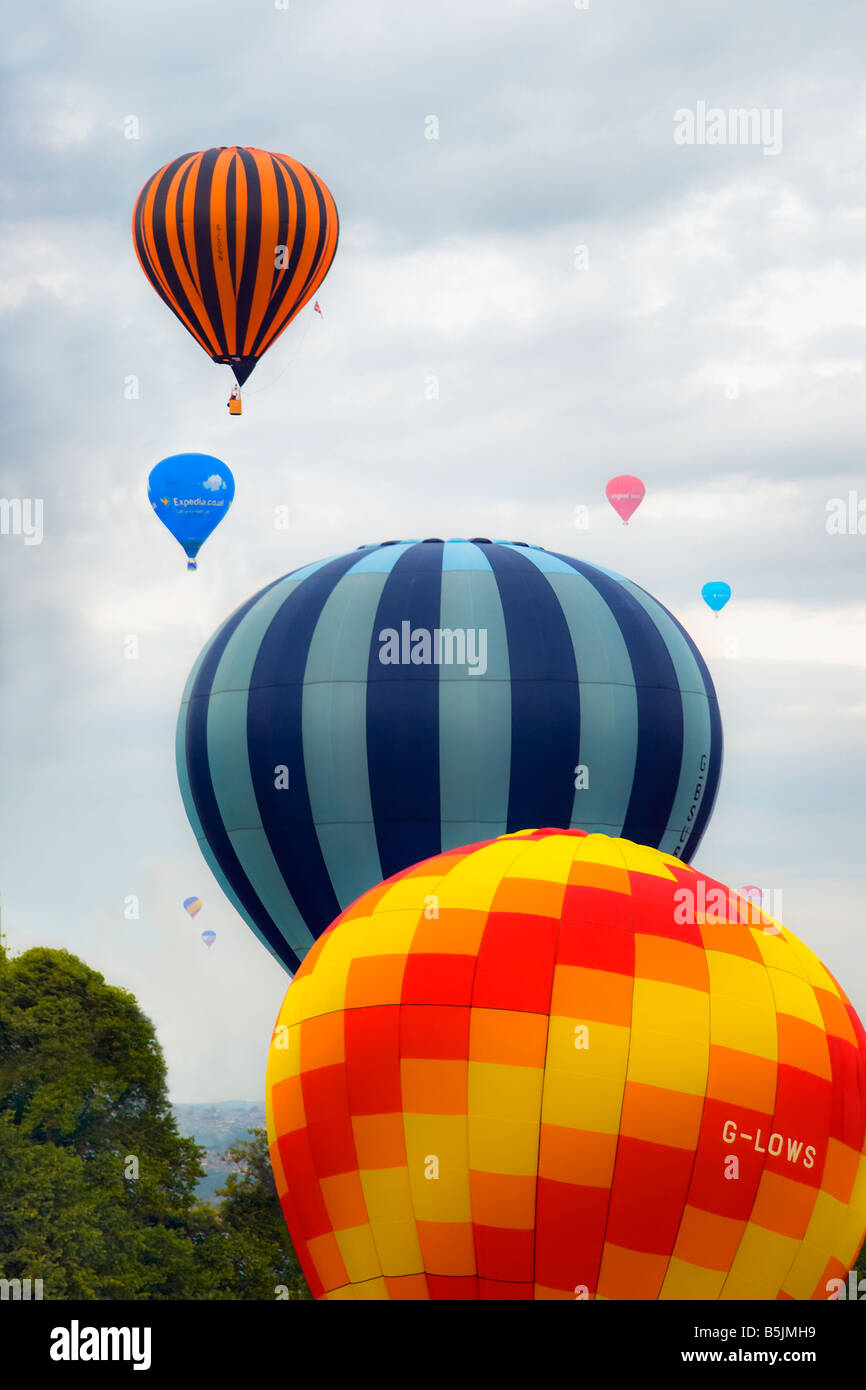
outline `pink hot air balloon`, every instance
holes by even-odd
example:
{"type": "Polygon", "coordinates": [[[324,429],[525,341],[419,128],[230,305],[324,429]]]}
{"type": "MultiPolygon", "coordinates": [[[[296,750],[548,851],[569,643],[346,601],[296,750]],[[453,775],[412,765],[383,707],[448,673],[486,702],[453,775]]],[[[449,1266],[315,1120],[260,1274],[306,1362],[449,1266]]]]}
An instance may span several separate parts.
{"type": "Polygon", "coordinates": [[[754,885],[746,885],[738,890],[739,894],[758,906],[762,906],[763,898],[762,888],[754,885]]]}
{"type": "Polygon", "coordinates": [[[605,488],[607,499],[626,525],[629,519],[643,500],[645,493],[645,486],[639,478],[631,475],[621,475],[610,479],[605,488]]]}
{"type": "Polygon", "coordinates": [[[746,885],[736,890],[738,896],[748,902],[749,906],[747,910],[740,909],[739,916],[740,921],[747,920],[754,925],[761,923],[765,925],[773,920],[769,917],[765,917],[763,910],[763,892],[761,888],[755,885],[746,885]]]}

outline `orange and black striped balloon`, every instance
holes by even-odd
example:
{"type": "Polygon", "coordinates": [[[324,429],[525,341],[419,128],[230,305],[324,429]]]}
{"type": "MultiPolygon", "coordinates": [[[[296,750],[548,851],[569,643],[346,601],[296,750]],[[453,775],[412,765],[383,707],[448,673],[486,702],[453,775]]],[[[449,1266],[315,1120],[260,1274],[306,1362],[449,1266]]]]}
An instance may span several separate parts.
{"type": "Polygon", "coordinates": [[[247,379],[261,356],[320,287],[337,249],[339,226],[336,205],[326,185],[310,170],[290,157],[253,148],[221,147],[180,156],[153,174],[137,198],[133,219],[134,242],[140,263],[154,289],[213,360],[230,366],[241,385],[247,379]]]}

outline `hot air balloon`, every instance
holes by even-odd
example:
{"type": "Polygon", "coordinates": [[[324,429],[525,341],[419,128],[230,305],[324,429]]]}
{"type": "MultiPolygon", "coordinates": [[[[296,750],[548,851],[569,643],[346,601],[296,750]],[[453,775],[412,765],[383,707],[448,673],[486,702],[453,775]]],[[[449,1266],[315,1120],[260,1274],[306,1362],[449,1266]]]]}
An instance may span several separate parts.
{"type": "Polygon", "coordinates": [[[184,692],[177,733],[177,767],[185,808],[206,860],[227,896],[262,942],[291,971],[339,911],[371,885],[443,849],[540,823],[617,832],[690,860],[711,814],[721,768],[722,734],[715,691],[705,664],[690,638],[661,604],[630,581],[592,565],[536,547],[480,539],[387,542],[306,566],[255,594],[224,623],[198,658],[184,692]]]}
{"type": "Polygon", "coordinates": [[[335,256],[338,238],[338,215],[332,196],[320,178],[293,158],[250,147],[220,147],[180,156],[155,173],[140,192],[133,215],[133,238],[140,265],[154,289],[214,362],[228,364],[241,386],[247,380],[259,359],[319,288],[335,256]]]}
{"type": "Polygon", "coordinates": [[[201,454],[181,454],[164,459],[153,468],[148,479],[148,497],[158,517],[181,545],[188,557],[188,570],[197,569],[196,557],[201,546],[226,514],[234,495],[234,479],[226,465],[212,456],[201,454]]]}
{"type": "Polygon", "coordinates": [[[201,900],[196,897],[191,897],[183,901],[183,907],[191,917],[195,917],[201,909],[202,905],[201,900]]]}
{"type": "Polygon", "coordinates": [[[762,906],[763,900],[763,893],[760,887],[753,885],[746,885],[738,890],[739,894],[758,907],[762,906]]]}
{"type": "Polygon", "coordinates": [[[629,519],[641,503],[645,495],[645,486],[640,479],[632,475],[620,475],[610,480],[606,486],[606,495],[609,502],[622,520],[624,525],[628,525],[629,519]]]}
{"type": "Polygon", "coordinates": [[[705,602],[713,611],[717,618],[718,613],[727,603],[731,596],[731,588],[725,581],[712,581],[704,584],[701,590],[701,595],[705,602]]]}
{"type": "Polygon", "coordinates": [[[201,938],[207,948],[210,948],[213,944],[216,938],[216,933],[212,930],[206,930],[201,933],[201,938]]]}
{"type": "Polygon", "coordinates": [[[366,893],[317,941],[287,991],[268,1054],[267,1121],[272,1166],[285,1218],[311,1292],[317,1299],[522,1300],[824,1300],[852,1266],[866,1227],[866,1034],[848,998],[810,949],[777,921],[768,929],[743,923],[738,895],[670,855],[607,836],[542,829],[450,851],[405,871],[366,893]]]}

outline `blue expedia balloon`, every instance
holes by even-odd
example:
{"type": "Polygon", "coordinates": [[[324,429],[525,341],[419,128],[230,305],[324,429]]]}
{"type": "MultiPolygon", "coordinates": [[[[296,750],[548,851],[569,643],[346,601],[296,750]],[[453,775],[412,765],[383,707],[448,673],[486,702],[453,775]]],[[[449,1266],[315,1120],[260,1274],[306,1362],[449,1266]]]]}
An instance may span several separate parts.
{"type": "Polygon", "coordinates": [[[267,949],[291,972],[337,914],[367,889],[418,861],[468,843],[534,827],[580,828],[629,838],[690,862],[710,817],[721,770],[722,730],[713,682],[694,643],[668,610],[638,586],[599,567],[522,543],[478,539],[380,543],[300,568],[253,595],[226,620],[200,654],[184,691],[177,732],[177,767],[185,809],[206,860],[228,898],[267,949]]]}
{"type": "Polygon", "coordinates": [[[232,473],[223,462],[209,455],[191,453],[167,457],[154,467],[148,478],[148,497],[158,517],[181,545],[188,557],[188,569],[197,569],[196,557],[201,546],[224,517],[234,497],[235,484],[232,473]]]}
{"type": "Polygon", "coordinates": [[[718,613],[727,603],[732,595],[730,585],[723,581],[712,581],[704,584],[701,590],[702,597],[707,605],[711,608],[714,613],[718,613]]]}

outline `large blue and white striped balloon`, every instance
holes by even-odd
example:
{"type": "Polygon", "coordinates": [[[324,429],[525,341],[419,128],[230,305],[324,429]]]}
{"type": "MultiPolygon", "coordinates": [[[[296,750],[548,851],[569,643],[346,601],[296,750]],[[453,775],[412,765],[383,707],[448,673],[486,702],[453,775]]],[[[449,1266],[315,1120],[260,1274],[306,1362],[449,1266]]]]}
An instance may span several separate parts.
{"type": "Polygon", "coordinates": [[[701,839],[715,800],[722,758],[721,724],[712,680],[693,642],[669,612],[641,588],[608,570],[533,546],[476,539],[387,542],[306,566],[274,582],[241,606],[220,628],[200,655],[186,684],[178,726],[177,765],[185,807],[206,859],[229,898],[272,954],[292,971],[332,919],[366,889],[410,865],[449,848],[532,827],[576,827],[629,838],[690,860],[701,839]]]}

